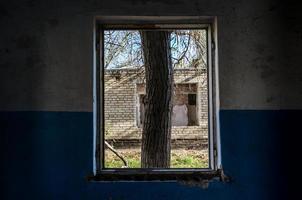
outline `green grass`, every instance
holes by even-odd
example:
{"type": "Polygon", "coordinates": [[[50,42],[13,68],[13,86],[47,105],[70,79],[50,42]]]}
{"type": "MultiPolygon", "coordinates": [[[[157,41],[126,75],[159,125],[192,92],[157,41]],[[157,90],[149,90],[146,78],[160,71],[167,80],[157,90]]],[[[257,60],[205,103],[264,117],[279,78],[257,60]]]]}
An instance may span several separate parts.
{"type": "MultiPolygon", "coordinates": [[[[171,157],[171,168],[207,168],[208,166],[208,160],[207,156],[201,153],[201,151],[195,150],[172,150],[171,157]]],[[[130,168],[140,168],[140,154],[139,150],[135,149],[130,149],[128,150],[119,150],[120,154],[127,160],[129,169],[130,168]]],[[[123,162],[116,156],[111,152],[108,150],[106,150],[105,157],[105,168],[122,168],[123,166],[123,162]]]]}

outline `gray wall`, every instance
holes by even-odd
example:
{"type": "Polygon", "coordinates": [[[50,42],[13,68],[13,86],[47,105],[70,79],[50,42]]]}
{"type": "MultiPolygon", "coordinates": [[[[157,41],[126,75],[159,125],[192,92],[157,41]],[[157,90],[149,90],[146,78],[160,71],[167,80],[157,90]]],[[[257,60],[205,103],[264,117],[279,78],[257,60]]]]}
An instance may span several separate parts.
{"type": "Polygon", "coordinates": [[[0,64],[0,110],[34,110],[57,111],[92,111],[92,107],[93,23],[93,16],[102,15],[183,15],[218,16],[218,30],[221,109],[291,109],[302,108],[302,74],[301,61],[296,61],[300,53],[298,49],[301,45],[301,25],[296,23],[298,16],[292,7],[273,1],[266,0],[252,1],[232,0],[228,1],[208,0],[130,0],[122,1],[116,0],[104,1],[90,0],[74,2],[70,1],[16,1],[12,0],[5,3],[0,3],[1,46],[0,53],[1,57],[0,64]]]}

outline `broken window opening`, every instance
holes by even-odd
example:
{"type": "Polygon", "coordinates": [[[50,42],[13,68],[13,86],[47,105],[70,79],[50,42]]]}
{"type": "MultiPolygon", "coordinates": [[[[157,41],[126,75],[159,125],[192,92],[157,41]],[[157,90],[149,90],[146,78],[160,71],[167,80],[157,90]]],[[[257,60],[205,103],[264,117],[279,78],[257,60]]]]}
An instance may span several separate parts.
{"type": "MultiPolygon", "coordinates": [[[[172,123],[172,127],[183,126],[198,126],[199,124],[198,116],[199,116],[198,112],[199,112],[198,106],[196,102],[198,101],[197,96],[197,87],[198,89],[197,83],[192,83],[190,84],[175,84],[173,99],[172,123]]],[[[143,123],[144,117],[144,110],[145,88],[144,84],[137,84],[137,91],[138,94],[137,99],[137,126],[141,128],[143,123]]]]}

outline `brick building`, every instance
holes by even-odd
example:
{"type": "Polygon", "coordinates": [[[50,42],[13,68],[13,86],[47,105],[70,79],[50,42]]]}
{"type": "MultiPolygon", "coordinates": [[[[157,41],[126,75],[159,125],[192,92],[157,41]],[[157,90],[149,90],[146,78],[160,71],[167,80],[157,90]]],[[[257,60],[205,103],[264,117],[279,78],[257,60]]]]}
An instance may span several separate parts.
{"type": "MultiPolygon", "coordinates": [[[[119,142],[130,142],[139,143],[142,131],[142,124],[144,113],[144,105],[142,100],[145,94],[144,68],[123,68],[121,69],[107,69],[104,76],[105,82],[105,139],[108,141],[115,141],[115,146],[119,142]]],[[[172,115],[172,145],[182,146],[194,142],[199,145],[206,145],[208,136],[208,114],[207,76],[206,69],[189,68],[187,69],[175,69],[174,74],[174,78],[175,86],[173,99],[174,111],[172,115]],[[186,108],[186,119],[184,123],[176,123],[173,119],[178,105],[186,108]]]]}

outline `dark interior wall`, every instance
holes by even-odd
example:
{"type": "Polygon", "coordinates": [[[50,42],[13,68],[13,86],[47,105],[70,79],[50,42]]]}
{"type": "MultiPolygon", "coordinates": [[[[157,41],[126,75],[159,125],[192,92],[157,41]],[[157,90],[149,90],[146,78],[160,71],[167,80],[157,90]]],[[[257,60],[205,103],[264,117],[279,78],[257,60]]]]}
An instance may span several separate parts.
{"type": "Polygon", "coordinates": [[[302,41],[300,17],[297,4],[266,0],[252,1],[232,0],[228,1],[208,0],[120,0],[101,1],[97,0],[65,1],[12,0],[0,3],[1,46],[0,51],[0,129],[1,181],[0,199],[195,199],[289,199],[288,170],[297,168],[293,165],[294,152],[287,148],[288,144],[299,145],[289,139],[301,132],[294,129],[298,127],[302,98],[302,72],[300,56],[302,41]],[[215,182],[206,190],[200,188],[184,186],[177,183],[94,183],[86,182],[84,177],[92,171],[92,71],[93,17],[99,15],[186,15],[217,16],[218,20],[219,63],[220,75],[222,158],[224,169],[234,180],[227,184],[215,182]]]}
{"type": "Polygon", "coordinates": [[[294,50],[301,47],[300,23],[296,20],[298,12],[293,12],[294,5],[271,0],[248,1],[236,0],[223,1],[213,0],[209,1],[205,0],[160,0],[130,0],[122,1],[116,0],[106,1],[92,0],[72,2],[68,1],[43,1],[31,0],[17,1],[13,0],[0,4],[1,12],[0,20],[1,26],[1,75],[5,77],[1,79],[1,93],[0,106],[1,110],[91,111],[92,107],[92,60],[93,16],[104,15],[185,15],[218,16],[218,30],[221,104],[223,109],[272,109],[301,108],[302,95],[301,90],[301,71],[298,61],[299,52],[294,50]],[[291,90],[286,89],[293,86],[291,90]]]}

